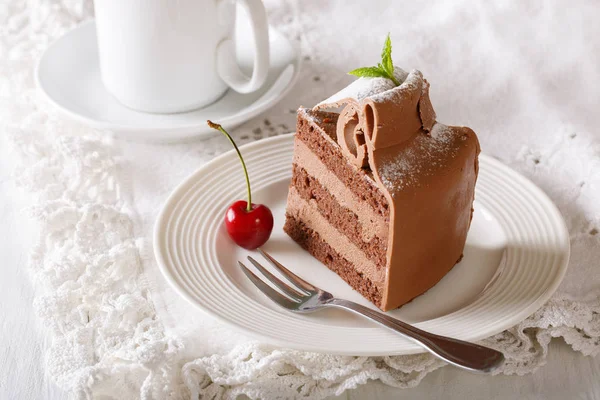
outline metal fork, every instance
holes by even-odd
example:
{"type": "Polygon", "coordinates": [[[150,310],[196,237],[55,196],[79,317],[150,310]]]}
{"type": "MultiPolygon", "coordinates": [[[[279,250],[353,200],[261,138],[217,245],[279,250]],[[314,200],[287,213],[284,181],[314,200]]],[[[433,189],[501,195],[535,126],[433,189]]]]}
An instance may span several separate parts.
{"type": "Polygon", "coordinates": [[[282,291],[283,295],[259,278],[240,261],[239,264],[246,276],[269,298],[282,307],[293,312],[306,313],[317,311],[326,307],[335,307],[345,309],[365,317],[379,324],[412,340],[439,358],[455,366],[474,372],[491,372],[503,363],[504,357],[502,353],[487,347],[427,332],[384,314],[350,301],[336,298],[330,293],[312,285],[290,271],[266,252],[259,248],[258,250],[293,286],[288,285],[275,276],[249,255],[248,259],[265,278],[282,291]]]}

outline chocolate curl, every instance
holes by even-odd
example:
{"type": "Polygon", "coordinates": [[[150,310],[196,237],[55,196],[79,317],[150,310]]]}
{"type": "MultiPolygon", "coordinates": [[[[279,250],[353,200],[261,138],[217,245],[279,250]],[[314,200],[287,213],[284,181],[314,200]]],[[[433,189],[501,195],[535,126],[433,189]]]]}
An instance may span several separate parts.
{"type": "Polygon", "coordinates": [[[364,130],[365,119],[363,115],[362,104],[354,98],[343,98],[330,103],[323,102],[312,108],[316,110],[324,108],[335,108],[344,106],[337,121],[336,129],[337,141],[343,153],[353,164],[359,168],[364,168],[369,167],[368,156],[368,150],[364,130]]]}
{"type": "Polygon", "coordinates": [[[364,131],[364,117],[361,115],[362,111],[359,103],[351,99],[342,111],[338,120],[336,130],[337,132],[338,142],[346,156],[351,160],[353,164],[360,168],[368,167],[368,154],[364,131]]]}
{"type": "Polygon", "coordinates": [[[435,122],[435,114],[429,98],[429,85],[420,72],[413,69],[400,86],[389,86],[389,79],[382,83],[381,78],[366,80],[360,79],[327,100],[318,104],[314,109],[330,108],[344,106],[339,117],[336,129],[338,142],[342,150],[351,162],[359,168],[371,167],[369,160],[369,154],[376,150],[398,145],[408,140],[416,134],[422,131],[429,132],[435,122]],[[365,83],[372,83],[372,87],[365,86],[365,83]]]}
{"type": "Polygon", "coordinates": [[[374,150],[398,145],[408,140],[422,130],[429,131],[435,121],[435,114],[428,95],[428,83],[424,80],[420,71],[413,70],[401,85],[385,92],[370,97],[363,100],[363,113],[366,119],[365,123],[366,127],[367,137],[370,147],[374,150]]]}

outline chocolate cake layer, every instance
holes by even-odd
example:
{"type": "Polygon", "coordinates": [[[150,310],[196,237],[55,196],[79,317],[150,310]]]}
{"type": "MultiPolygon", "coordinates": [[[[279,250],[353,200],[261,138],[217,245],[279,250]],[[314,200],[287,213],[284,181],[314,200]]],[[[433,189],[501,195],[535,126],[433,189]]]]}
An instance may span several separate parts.
{"type": "Polygon", "coordinates": [[[362,229],[362,240],[369,241],[375,236],[386,239],[389,233],[386,218],[375,211],[368,203],[364,201],[351,190],[331,171],[324,164],[306,145],[303,141],[296,139],[294,142],[294,155],[293,164],[297,165],[301,165],[309,176],[318,177],[317,181],[331,194],[341,207],[353,210],[357,217],[362,229]]]}
{"type": "Polygon", "coordinates": [[[368,171],[356,168],[347,161],[336,142],[335,128],[338,114],[334,113],[299,110],[298,129],[295,140],[293,174],[287,206],[285,231],[318,259],[339,275],[356,290],[379,306],[381,302],[386,273],[389,226],[389,211],[387,201],[374,182],[368,171]]]}
{"type": "Polygon", "coordinates": [[[292,186],[289,192],[287,204],[286,215],[297,220],[302,222],[308,228],[314,231],[335,251],[340,254],[343,254],[345,259],[360,273],[366,276],[376,285],[382,286],[384,282],[386,272],[385,268],[378,268],[377,264],[368,258],[364,252],[358,247],[346,236],[342,234],[331,224],[329,220],[318,211],[317,205],[314,199],[307,201],[301,197],[295,187],[292,186]]]}
{"type": "Polygon", "coordinates": [[[353,265],[342,256],[331,248],[325,241],[321,239],[320,235],[308,227],[302,222],[287,214],[284,230],[290,237],[317,259],[338,275],[353,288],[370,301],[377,306],[381,308],[381,289],[362,273],[358,272],[353,265]]]}
{"type": "Polygon", "coordinates": [[[314,200],[318,210],[325,219],[342,234],[346,236],[353,243],[371,260],[376,263],[378,268],[385,268],[386,264],[387,238],[387,227],[384,222],[382,226],[384,234],[379,236],[373,236],[366,240],[365,233],[357,215],[352,209],[342,206],[335,198],[315,177],[308,174],[304,167],[294,164],[293,166],[292,185],[298,192],[301,197],[306,201],[314,200]]]}
{"type": "Polygon", "coordinates": [[[367,170],[355,168],[349,163],[335,142],[337,137],[335,131],[339,114],[305,109],[300,109],[298,113],[298,120],[296,137],[301,140],[321,161],[333,173],[360,199],[366,202],[389,223],[389,205],[384,195],[379,189],[367,170]],[[315,130],[321,131],[315,135],[315,130]],[[323,135],[328,136],[329,140],[323,135]]]}

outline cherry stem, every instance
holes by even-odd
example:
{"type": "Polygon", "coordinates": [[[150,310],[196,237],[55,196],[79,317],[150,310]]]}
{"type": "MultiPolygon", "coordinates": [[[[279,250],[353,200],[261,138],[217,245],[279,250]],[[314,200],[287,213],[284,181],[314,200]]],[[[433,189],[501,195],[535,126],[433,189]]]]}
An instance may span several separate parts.
{"type": "Polygon", "coordinates": [[[252,210],[251,194],[251,190],[249,177],[245,163],[243,158],[235,142],[228,132],[219,124],[214,123],[207,119],[208,126],[214,129],[218,130],[225,135],[233,146],[238,156],[243,168],[244,173],[247,186],[247,194],[248,200],[246,209],[248,212],[252,210]]]}

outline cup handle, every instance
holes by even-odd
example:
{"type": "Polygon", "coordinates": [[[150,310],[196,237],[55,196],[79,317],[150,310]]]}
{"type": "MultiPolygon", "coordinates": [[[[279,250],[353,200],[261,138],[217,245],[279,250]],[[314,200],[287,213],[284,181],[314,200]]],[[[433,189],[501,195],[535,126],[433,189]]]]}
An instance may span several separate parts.
{"type": "Polygon", "coordinates": [[[260,88],[265,82],[268,74],[269,66],[269,46],[268,25],[266,12],[261,0],[237,0],[245,9],[249,15],[252,28],[255,51],[255,55],[252,76],[249,78],[242,72],[237,63],[234,42],[230,39],[223,40],[217,47],[216,55],[217,57],[217,70],[220,76],[226,84],[239,93],[250,93],[260,88]]]}

